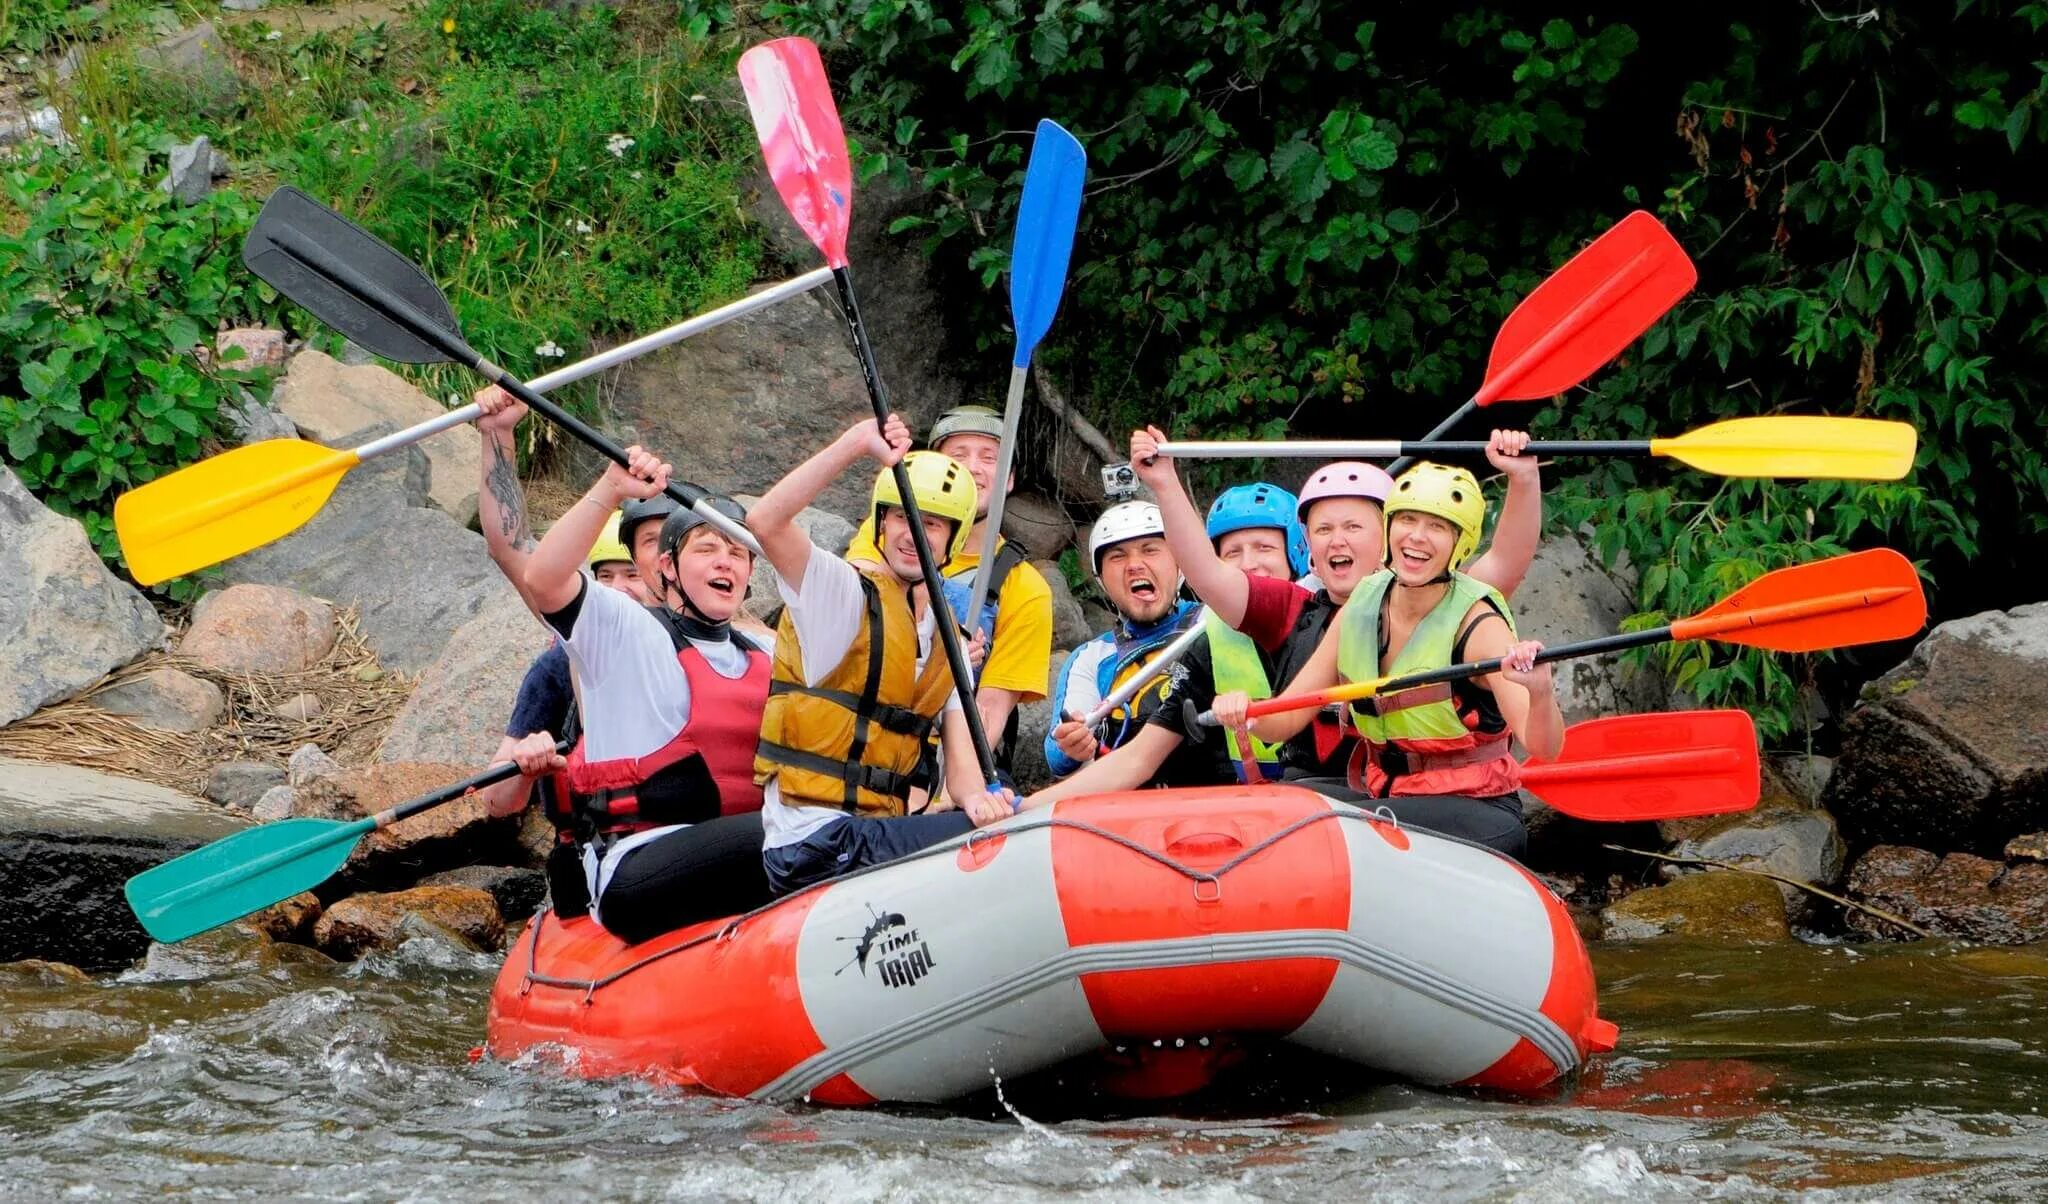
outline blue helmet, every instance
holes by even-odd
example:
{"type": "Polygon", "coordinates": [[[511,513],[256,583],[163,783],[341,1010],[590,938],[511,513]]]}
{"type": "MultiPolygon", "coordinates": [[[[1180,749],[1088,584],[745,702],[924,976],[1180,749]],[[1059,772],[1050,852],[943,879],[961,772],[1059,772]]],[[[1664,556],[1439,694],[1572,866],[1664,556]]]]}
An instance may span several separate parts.
{"type": "Polygon", "coordinates": [[[1258,528],[1279,530],[1285,533],[1288,560],[1295,576],[1299,578],[1309,572],[1309,552],[1305,530],[1296,512],[1297,500],[1293,494],[1277,485],[1260,482],[1230,488],[1217,497],[1208,511],[1205,530],[1212,543],[1230,532],[1258,528]]]}

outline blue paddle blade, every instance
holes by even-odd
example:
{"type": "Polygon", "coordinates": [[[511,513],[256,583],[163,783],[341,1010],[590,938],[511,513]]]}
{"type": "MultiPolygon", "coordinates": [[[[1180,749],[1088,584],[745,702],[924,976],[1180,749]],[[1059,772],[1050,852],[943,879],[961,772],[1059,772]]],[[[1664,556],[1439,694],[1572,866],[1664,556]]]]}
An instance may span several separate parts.
{"type": "Polygon", "coordinates": [[[1010,295],[1018,346],[1012,364],[1019,369],[1028,366],[1033,352],[1049,327],[1063,293],[1086,173],[1085,152],[1077,140],[1057,123],[1043,119],[1038,123],[1028,164],[1012,248],[1010,295]]]}

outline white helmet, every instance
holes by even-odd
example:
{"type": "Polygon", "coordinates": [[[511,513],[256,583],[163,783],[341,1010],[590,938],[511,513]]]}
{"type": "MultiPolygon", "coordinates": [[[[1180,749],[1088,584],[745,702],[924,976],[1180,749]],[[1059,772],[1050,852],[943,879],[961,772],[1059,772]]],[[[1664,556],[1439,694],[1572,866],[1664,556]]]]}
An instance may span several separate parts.
{"type": "Polygon", "coordinates": [[[1155,503],[1142,501],[1126,501],[1110,507],[1098,519],[1090,532],[1089,551],[1092,569],[1099,577],[1101,554],[1111,545],[1148,536],[1164,537],[1165,533],[1161,511],[1155,503]]]}

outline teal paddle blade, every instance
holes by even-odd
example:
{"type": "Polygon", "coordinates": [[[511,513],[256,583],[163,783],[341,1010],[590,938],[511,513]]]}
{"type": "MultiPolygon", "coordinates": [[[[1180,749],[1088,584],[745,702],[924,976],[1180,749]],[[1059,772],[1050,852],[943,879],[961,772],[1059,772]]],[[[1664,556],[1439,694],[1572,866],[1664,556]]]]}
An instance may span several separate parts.
{"type": "Polygon", "coordinates": [[[376,827],[374,817],[351,822],[313,818],[293,818],[248,829],[214,842],[130,878],[124,887],[127,900],[138,921],[153,939],[165,943],[178,941],[246,916],[322,883],[344,866],[360,836],[376,827]]]}
{"type": "Polygon", "coordinates": [[[1012,366],[1025,368],[1056,313],[1064,289],[1086,174],[1085,150],[1069,132],[1051,120],[1042,119],[1037,126],[1027,168],[1013,242],[1010,287],[1012,315],[1017,335],[1017,347],[1012,366]]]}

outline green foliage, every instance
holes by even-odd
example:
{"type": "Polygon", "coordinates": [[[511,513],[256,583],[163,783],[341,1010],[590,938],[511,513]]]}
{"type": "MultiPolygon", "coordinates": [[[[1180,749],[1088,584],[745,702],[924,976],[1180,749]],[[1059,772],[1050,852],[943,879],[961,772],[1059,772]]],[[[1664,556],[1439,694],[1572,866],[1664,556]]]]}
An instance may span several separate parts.
{"type": "MultiPolygon", "coordinates": [[[[241,324],[272,314],[271,295],[239,265],[239,246],[255,211],[243,197],[225,191],[189,208],[142,181],[150,164],[161,170],[162,156],[138,149],[124,164],[94,163],[53,147],[42,147],[0,173],[0,196],[24,219],[18,231],[0,237],[0,392],[5,460],[47,504],[82,521],[101,554],[112,560],[117,550],[109,514],[114,495],[196,458],[221,425],[220,409],[238,386],[259,382],[230,364],[208,368],[194,354],[209,347],[218,322],[241,324]]],[[[130,146],[147,138],[141,130],[123,132],[130,146]]]]}
{"type": "MultiPolygon", "coordinates": [[[[1545,434],[1609,438],[1677,433],[1722,416],[1776,412],[1861,413],[1912,421],[1924,435],[1919,472],[1903,485],[1725,483],[1664,464],[1585,462],[1553,468],[1551,512],[1569,528],[1591,523],[1602,553],[1638,565],[1645,613],[1689,613],[1767,567],[1885,541],[1940,567],[1966,605],[2012,605],[2017,569],[2048,548],[2048,468],[2037,391],[2047,302],[2040,190],[2045,62],[2036,61],[2048,4],[1965,3],[1952,12],[1887,9],[1869,24],[1829,20],[1811,6],[1775,5],[1755,23],[1682,30],[1493,5],[1403,6],[1360,22],[1330,4],[1175,0],[1144,4],[828,0],[761,6],[760,14],[825,46],[862,175],[921,179],[933,204],[904,222],[944,264],[966,264],[986,287],[1000,278],[1033,119],[1060,119],[1088,146],[1092,173],[1063,318],[1043,351],[1089,416],[1112,430],[1169,416],[1175,435],[1207,438],[1417,434],[1478,384],[1493,334],[1512,306],[1578,246],[1649,197],[1702,267],[1702,286],[1618,365],[1534,420],[1545,434]]],[[[1794,729],[1801,663],[1689,646],[1669,652],[1672,670],[1703,701],[1748,706],[1777,738],[1794,729]]],[[[990,286],[968,322],[991,348],[1008,345],[1001,294],[990,286]]]]}

